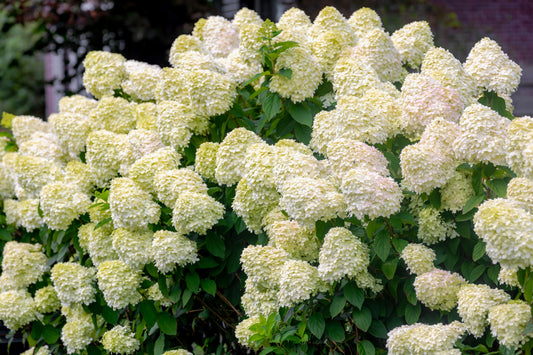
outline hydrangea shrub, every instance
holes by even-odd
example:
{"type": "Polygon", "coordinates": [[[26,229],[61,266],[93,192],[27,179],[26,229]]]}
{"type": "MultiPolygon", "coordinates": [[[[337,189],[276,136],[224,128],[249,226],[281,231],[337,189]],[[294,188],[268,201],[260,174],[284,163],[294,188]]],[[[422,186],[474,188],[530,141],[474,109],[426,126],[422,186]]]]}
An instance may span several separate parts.
{"type": "Polygon", "coordinates": [[[300,9],[288,9],[276,24],[244,8],[231,21],[215,16],[197,21],[192,34],[179,36],[173,43],[166,68],[130,60],[117,53],[98,51],[87,54],[83,82],[93,99],[75,95],[61,99],[58,112],[46,119],[3,113],[2,125],[11,131],[0,139],[0,194],[3,210],[0,219],[3,250],[0,279],[0,319],[14,334],[18,330],[31,348],[23,354],[233,354],[257,352],[264,354],[498,354],[530,353],[532,348],[533,251],[533,117],[514,117],[511,96],[520,82],[521,70],[489,37],[478,41],[463,64],[444,48],[435,47],[428,22],[415,21],[389,35],[374,10],[362,8],[347,19],[333,7],[325,7],[313,21],[300,9]]]}

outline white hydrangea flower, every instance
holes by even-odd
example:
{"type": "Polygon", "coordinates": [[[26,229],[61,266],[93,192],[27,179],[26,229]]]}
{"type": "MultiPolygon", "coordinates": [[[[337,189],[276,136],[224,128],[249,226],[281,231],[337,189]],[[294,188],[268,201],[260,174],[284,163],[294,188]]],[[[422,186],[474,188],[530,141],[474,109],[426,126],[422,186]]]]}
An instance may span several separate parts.
{"type": "Polygon", "coordinates": [[[218,183],[221,184],[232,185],[238,183],[245,173],[245,162],[244,160],[248,147],[255,143],[261,143],[262,139],[256,134],[242,127],[233,130],[229,133],[226,136],[216,151],[216,167],[215,176],[218,183]]]}
{"type": "Polygon", "coordinates": [[[504,165],[506,161],[505,141],[507,128],[511,121],[484,105],[475,103],[465,109],[460,119],[461,135],[454,141],[454,151],[459,159],[463,159],[470,163],[475,164],[481,162],[487,163],[491,162],[496,165],[504,165]]]}
{"type": "Polygon", "coordinates": [[[238,27],[226,19],[220,16],[209,16],[202,28],[203,46],[209,53],[215,57],[225,57],[233,50],[239,46],[239,35],[238,27]]]}
{"type": "Polygon", "coordinates": [[[462,210],[468,200],[475,195],[472,185],[471,176],[457,170],[452,177],[448,181],[440,190],[441,196],[441,209],[448,210],[455,212],[462,210]]]}
{"type": "Polygon", "coordinates": [[[50,127],[49,123],[37,117],[31,116],[15,116],[11,123],[11,130],[16,141],[18,145],[30,139],[35,132],[50,133],[50,127]]]}
{"type": "Polygon", "coordinates": [[[402,73],[401,60],[399,52],[395,47],[389,35],[383,29],[376,27],[368,32],[360,38],[357,44],[353,49],[351,55],[356,58],[369,64],[376,72],[381,80],[392,82],[400,81],[402,73]]]}
{"type": "MultiPolygon", "coordinates": [[[[75,353],[85,349],[87,345],[94,341],[96,337],[96,331],[91,314],[85,312],[80,305],[74,305],[71,307],[62,307],[61,312],[67,319],[66,323],[63,327],[61,333],[61,339],[69,354],[75,353]]],[[[97,325],[99,326],[103,325],[103,318],[97,315],[97,325]]]]}
{"type": "Polygon", "coordinates": [[[140,342],[136,339],[134,334],[129,327],[120,325],[116,325],[110,330],[104,333],[101,340],[103,346],[105,350],[111,353],[120,354],[133,354],[138,350],[140,346],[140,342]]]}
{"type": "Polygon", "coordinates": [[[402,132],[412,139],[417,139],[422,133],[427,125],[433,120],[437,118],[443,118],[452,122],[458,123],[464,108],[464,105],[460,95],[454,88],[444,86],[439,82],[431,77],[420,73],[413,73],[406,76],[399,99],[399,104],[401,112],[401,124],[402,132]]]}
{"type": "Polygon", "coordinates": [[[96,182],[92,171],[88,165],[76,160],[72,160],[67,163],[65,170],[65,175],[63,181],[65,184],[74,185],[82,192],[89,195],[94,189],[94,186],[96,182]]]}
{"type": "Polygon", "coordinates": [[[140,103],[134,107],[134,113],[136,117],[136,129],[140,130],[141,129],[156,131],[157,127],[156,128],[157,112],[157,105],[151,102],[144,103],[140,103]]]}
{"type": "Polygon", "coordinates": [[[188,264],[193,264],[199,260],[197,253],[197,243],[180,234],[174,232],[161,230],[156,232],[153,237],[152,245],[153,255],[155,265],[161,273],[167,273],[173,270],[176,265],[182,267],[188,264]]]}
{"type": "Polygon", "coordinates": [[[370,261],[368,247],[360,239],[345,228],[336,227],[329,230],[325,237],[324,241],[319,253],[319,259],[318,272],[321,279],[327,283],[331,284],[345,277],[353,278],[360,274],[365,273],[370,261]]]}
{"type": "Polygon", "coordinates": [[[533,213],[533,181],[529,179],[517,177],[510,180],[507,186],[507,199],[514,201],[518,203],[520,207],[527,211],[531,214],[533,213]]]}
{"type": "Polygon", "coordinates": [[[126,69],[124,65],[125,59],[122,55],[118,54],[101,51],[92,51],[88,53],[83,62],[85,69],[83,76],[83,84],[87,91],[97,98],[109,95],[113,95],[115,89],[119,89],[121,84],[127,77],[126,69]]]}
{"type": "Polygon", "coordinates": [[[216,181],[216,157],[220,144],[212,142],[205,142],[200,145],[196,151],[194,170],[204,178],[204,179],[212,181],[216,181]]]}
{"type": "Polygon", "coordinates": [[[509,268],[525,268],[533,265],[533,235],[531,232],[533,229],[533,215],[522,208],[515,202],[500,198],[485,201],[478,207],[478,211],[474,216],[474,230],[479,237],[486,243],[486,253],[494,263],[499,263],[503,266],[509,268]]]}
{"type": "Polygon", "coordinates": [[[34,299],[35,307],[36,311],[42,314],[55,312],[61,308],[61,303],[55,290],[53,286],[49,285],[39,289],[35,293],[34,299]]]}
{"type": "MultiPolygon", "coordinates": [[[[173,305],[174,303],[173,301],[163,295],[161,291],[158,283],[154,284],[148,288],[144,294],[146,298],[155,302],[159,302],[160,305],[164,307],[169,307],[173,305]]],[[[170,282],[167,278],[167,287],[170,286],[170,282]]]]}
{"type": "MultiPolygon", "coordinates": [[[[272,174],[273,174],[272,178],[274,183],[274,187],[281,192],[286,181],[295,178],[323,178],[321,169],[320,162],[312,155],[302,153],[292,148],[280,148],[273,150],[273,154],[269,155],[270,160],[269,164],[273,165],[272,174]]],[[[266,186],[271,187],[272,180],[269,183],[259,182],[259,186],[266,186]]]]}
{"type": "Polygon", "coordinates": [[[94,265],[97,266],[102,262],[108,260],[114,260],[118,258],[117,254],[113,247],[111,234],[113,230],[112,222],[111,221],[106,224],[96,229],[95,228],[98,222],[85,224],[79,227],[78,234],[80,245],[89,255],[94,265]]]}
{"type": "Polygon", "coordinates": [[[59,113],[75,113],[80,114],[84,116],[88,116],[92,110],[97,106],[98,101],[81,95],[73,95],[71,96],[65,96],[60,99],[58,103],[59,109],[59,113]]]}
{"type": "Polygon", "coordinates": [[[278,220],[270,223],[266,223],[264,228],[269,238],[269,245],[287,251],[292,257],[308,261],[314,261],[318,259],[319,245],[319,241],[313,229],[306,228],[299,225],[296,221],[284,220],[278,220]]]}
{"type": "Polygon", "coordinates": [[[207,53],[202,44],[201,40],[193,35],[188,35],[184,34],[177,37],[174,41],[171,47],[170,51],[169,60],[170,64],[174,67],[178,67],[178,65],[181,55],[191,51],[198,52],[201,54],[205,54],[207,53]]]}
{"type": "Polygon", "coordinates": [[[262,25],[263,21],[257,12],[256,12],[245,7],[242,8],[236,12],[233,18],[232,23],[240,28],[244,25],[249,24],[262,25]]]}
{"type": "Polygon", "coordinates": [[[93,268],[87,268],[75,263],[69,262],[64,263],[58,263],[54,265],[51,271],[51,278],[54,284],[54,288],[62,305],[70,306],[70,305],[78,303],[89,304],[95,300],[95,296],[96,290],[93,285],[95,278],[96,270],[93,268]]]}
{"type": "Polygon", "coordinates": [[[325,29],[318,33],[316,37],[313,38],[310,45],[311,51],[322,71],[331,82],[333,79],[333,68],[343,52],[347,48],[355,45],[355,36],[346,35],[346,31],[330,29],[325,29]]]}
{"type": "Polygon", "coordinates": [[[35,350],[35,347],[33,347],[20,354],[21,355],[51,355],[48,345],[43,345],[45,346],[41,346],[38,350],[35,350]]]}
{"type": "Polygon", "coordinates": [[[346,208],[346,203],[342,194],[340,194],[330,181],[324,179],[302,178],[293,178],[285,182],[282,189],[280,202],[280,207],[293,219],[303,226],[314,227],[316,221],[321,220],[326,221],[343,215],[346,208]]]}
{"type": "Polygon", "coordinates": [[[305,261],[299,260],[287,260],[284,264],[280,271],[281,275],[279,279],[279,287],[278,298],[280,306],[285,307],[290,307],[308,299],[318,291],[318,285],[320,281],[317,269],[305,261]],[[298,285],[298,287],[294,287],[294,285],[298,285]]]}
{"type": "Polygon", "coordinates": [[[291,99],[292,102],[298,103],[312,96],[322,81],[322,72],[319,65],[310,53],[302,47],[293,47],[281,53],[276,62],[275,70],[288,69],[292,70],[292,75],[290,79],[282,75],[273,76],[270,85],[270,91],[274,92],[285,98],[291,99]]]}
{"type": "Polygon", "coordinates": [[[118,258],[133,269],[142,269],[146,264],[151,262],[153,258],[152,251],[153,232],[149,230],[141,231],[132,231],[122,228],[114,230],[111,235],[113,248],[118,256],[118,258]]]}
{"type": "Polygon", "coordinates": [[[18,153],[21,155],[31,156],[43,158],[60,165],[64,165],[64,155],[62,150],[58,143],[58,139],[56,135],[52,133],[36,132],[31,135],[31,138],[18,144],[18,153]]]}
{"type": "Polygon", "coordinates": [[[264,287],[261,285],[257,285],[248,278],[245,283],[245,291],[241,298],[241,303],[246,315],[250,317],[261,315],[266,317],[269,315],[278,311],[280,307],[278,299],[278,287],[272,288],[264,287]]]}
{"type": "Polygon", "coordinates": [[[499,285],[500,284],[505,284],[511,287],[520,287],[517,274],[517,268],[507,268],[502,266],[499,273],[498,278],[499,285]]]}
{"type": "Polygon", "coordinates": [[[46,185],[61,180],[64,176],[60,166],[46,159],[32,156],[23,156],[17,155],[15,161],[13,172],[15,180],[15,194],[19,199],[38,198],[42,188],[46,185]]]}
{"type": "Polygon", "coordinates": [[[224,205],[217,201],[212,197],[206,194],[195,192],[184,192],[179,195],[174,206],[173,213],[172,223],[177,232],[185,235],[194,232],[203,235],[223,217],[225,209],[224,205]]]}
{"type": "Polygon", "coordinates": [[[194,355],[194,354],[190,352],[183,349],[180,349],[176,350],[170,350],[163,353],[163,355],[194,355]]]}
{"type": "Polygon", "coordinates": [[[154,184],[154,177],[160,172],[172,170],[178,168],[181,156],[172,147],[165,147],[157,150],[144,156],[135,162],[130,168],[128,172],[129,177],[134,181],[145,191],[155,194],[156,192],[154,184]]]}
{"type": "Polygon", "coordinates": [[[85,149],[87,137],[92,130],[91,123],[88,116],[75,112],[63,112],[54,116],[54,120],[49,120],[54,132],[57,136],[58,142],[64,153],[71,159],[79,159],[79,154],[85,149]]]}
{"type": "Polygon", "coordinates": [[[382,216],[387,217],[399,211],[403,196],[402,192],[399,186],[392,178],[383,176],[378,173],[363,167],[358,167],[349,171],[343,176],[340,188],[346,201],[348,214],[354,216],[360,220],[364,220],[365,215],[372,219],[382,216]]]}
{"type": "Polygon", "coordinates": [[[43,252],[40,244],[21,243],[14,241],[9,241],[4,245],[3,252],[2,266],[3,274],[7,275],[17,289],[22,289],[41,280],[43,274],[49,270],[47,263],[48,259],[43,252]]]}
{"type": "Polygon", "coordinates": [[[507,163],[518,176],[525,177],[533,180],[533,118],[528,116],[524,116],[512,120],[507,127],[507,132],[505,140],[506,160],[507,163]]]}
{"type": "Polygon", "coordinates": [[[325,32],[330,30],[337,31],[342,38],[341,41],[354,44],[358,41],[357,40],[356,34],[348,22],[340,12],[334,7],[330,6],[326,6],[318,13],[310,29],[310,37],[315,39],[325,32]]]}
{"type": "Polygon", "coordinates": [[[128,133],[128,140],[132,148],[134,159],[137,160],[148,154],[152,153],[165,146],[158,135],[157,131],[140,128],[132,130],[128,133]]]}
{"type": "Polygon", "coordinates": [[[87,212],[88,208],[91,203],[89,197],[80,191],[75,185],[58,182],[49,184],[44,186],[40,194],[40,205],[43,215],[43,221],[47,224],[49,228],[56,230],[66,230],[72,222],[82,214],[87,212]]]}
{"type": "Polygon", "coordinates": [[[39,214],[39,199],[27,199],[22,201],[10,200],[4,200],[4,210],[8,223],[14,223],[18,227],[23,227],[30,232],[41,227],[44,224],[43,219],[39,214]]]}
{"type": "Polygon", "coordinates": [[[377,13],[374,10],[367,7],[363,7],[352,13],[352,14],[348,20],[348,22],[356,34],[358,38],[362,37],[372,30],[376,28],[383,29],[381,19],[377,13]]]}
{"type": "Polygon", "coordinates": [[[427,51],[434,46],[433,41],[433,36],[429,24],[425,21],[416,21],[408,24],[396,31],[391,35],[391,39],[395,47],[400,54],[402,62],[408,65],[412,68],[417,68],[421,65],[427,51]]]}
{"type": "Polygon", "coordinates": [[[421,66],[421,73],[425,75],[429,76],[438,81],[444,86],[453,88],[458,91],[462,98],[463,103],[467,105],[473,102],[477,92],[473,78],[466,72],[459,61],[447,50],[439,47],[433,47],[427,51],[421,66]]]}
{"type": "Polygon", "coordinates": [[[138,290],[142,280],[142,276],[141,272],[130,268],[127,264],[119,260],[103,261],[98,266],[97,278],[99,289],[101,290],[108,305],[114,309],[120,309],[130,305],[135,305],[141,301],[142,297],[138,290]]]}
{"type": "Polygon", "coordinates": [[[403,249],[400,255],[406,265],[408,270],[412,273],[416,275],[420,275],[431,271],[435,269],[434,262],[436,258],[435,252],[431,249],[427,247],[422,244],[410,243],[403,249]]]}
{"type": "Polygon", "coordinates": [[[448,238],[452,239],[458,236],[457,232],[455,230],[455,223],[452,221],[444,221],[440,215],[439,211],[430,206],[422,209],[419,215],[419,227],[417,237],[423,242],[428,245],[435,244],[448,238]]]}
{"type": "Polygon", "coordinates": [[[289,254],[284,250],[270,246],[254,246],[250,245],[243,250],[240,260],[242,264],[242,267],[247,276],[248,280],[258,286],[269,289],[274,288],[279,288],[279,278],[281,275],[281,269],[286,261],[289,260],[289,254]]]}
{"type": "Polygon", "coordinates": [[[137,100],[146,101],[155,99],[155,91],[158,80],[159,81],[161,73],[161,68],[158,66],[132,60],[127,60],[124,64],[128,79],[122,82],[122,88],[126,94],[137,100]]]}
{"type": "Polygon", "coordinates": [[[208,188],[198,173],[188,168],[182,168],[180,169],[165,170],[157,173],[154,178],[153,185],[156,193],[159,200],[167,206],[173,208],[176,202],[176,201],[181,194],[187,192],[196,192],[202,194],[207,194],[208,188]]]}
{"type": "Polygon", "coordinates": [[[458,303],[457,310],[469,333],[478,338],[482,336],[488,324],[487,316],[490,309],[495,306],[501,304],[506,303],[510,300],[510,296],[503,291],[498,289],[493,289],[486,285],[480,285],[468,284],[462,286],[457,295],[458,297],[458,303]]]}
{"type": "Polygon", "coordinates": [[[522,301],[517,300],[508,302],[510,303],[497,305],[491,308],[488,313],[488,320],[490,324],[492,335],[497,338],[501,345],[511,348],[518,346],[529,338],[531,334],[524,335],[525,328],[531,317],[531,306],[522,301]]]}
{"type": "Polygon", "coordinates": [[[18,329],[36,319],[37,315],[33,298],[32,298],[30,293],[24,289],[20,289],[18,290],[11,290],[0,293],[0,319],[6,327],[13,331],[18,329]]]}
{"type": "Polygon", "coordinates": [[[111,215],[115,228],[138,229],[142,229],[147,227],[149,223],[158,223],[160,216],[160,206],[152,200],[151,195],[145,191],[134,181],[128,178],[115,178],[111,183],[110,191],[108,200],[110,207],[111,215]]]}
{"type": "Polygon", "coordinates": [[[389,176],[388,161],[383,154],[376,148],[359,141],[347,138],[340,138],[330,142],[327,146],[327,157],[330,163],[333,174],[340,180],[351,170],[358,167],[370,171],[374,172],[384,177],[389,176]]]}
{"type": "Polygon", "coordinates": [[[438,354],[448,354],[446,355],[456,354],[453,348],[456,341],[464,334],[466,330],[464,325],[457,320],[447,325],[440,323],[431,325],[416,323],[412,325],[405,325],[395,328],[388,333],[387,346],[389,355],[400,355],[411,354],[415,355],[438,354]]]}
{"type": "Polygon", "coordinates": [[[478,41],[471,50],[464,64],[464,68],[474,79],[477,86],[482,90],[492,91],[501,96],[511,95],[517,88],[520,82],[522,71],[519,65],[510,59],[507,55],[495,41],[486,37],[478,41]]]}
{"type": "Polygon", "coordinates": [[[417,276],[413,284],[415,289],[417,299],[421,301],[424,305],[432,310],[436,309],[447,312],[451,311],[457,304],[458,293],[462,285],[466,283],[466,280],[457,273],[451,273],[445,270],[436,269],[417,276]]]}
{"type": "Polygon", "coordinates": [[[257,333],[251,330],[250,331],[250,327],[255,324],[259,323],[260,319],[258,315],[242,320],[236,327],[235,330],[235,335],[239,343],[244,346],[250,348],[254,348],[255,344],[250,341],[250,338],[257,333]]]}

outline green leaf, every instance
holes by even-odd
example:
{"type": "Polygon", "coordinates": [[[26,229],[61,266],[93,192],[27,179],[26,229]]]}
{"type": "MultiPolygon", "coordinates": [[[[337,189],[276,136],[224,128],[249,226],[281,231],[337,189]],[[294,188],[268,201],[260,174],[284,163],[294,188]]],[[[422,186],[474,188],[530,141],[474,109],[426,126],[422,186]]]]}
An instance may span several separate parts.
{"type": "Polygon", "coordinates": [[[335,342],[340,342],[344,341],[345,337],[345,332],[341,322],[331,320],[327,322],[327,326],[325,330],[326,337],[335,342]]]}
{"type": "Polygon", "coordinates": [[[378,233],[377,234],[374,240],[374,249],[379,258],[383,261],[384,261],[388,258],[390,251],[391,246],[390,245],[390,235],[388,231],[387,230],[383,230],[378,233]]]}
{"type": "Polygon", "coordinates": [[[116,325],[118,321],[119,317],[119,313],[118,312],[113,310],[111,307],[103,305],[102,310],[102,315],[105,321],[111,324],[116,325]]]}
{"type": "Polygon", "coordinates": [[[300,124],[296,124],[294,128],[294,133],[297,139],[298,140],[306,145],[309,144],[311,137],[312,129],[309,127],[300,124]]]}
{"type": "Polygon", "coordinates": [[[157,312],[154,306],[153,301],[145,300],[146,301],[142,301],[139,305],[139,310],[148,328],[152,328],[155,324],[157,321],[157,312]]]}
{"type": "Polygon", "coordinates": [[[362,306],[364,301],[364,291],[356,286],[352,281],[345,286],[344,290],[344,294],[346,298],[351,304],[359,309],[361,309],[362,306]]]}
{"type": "Polygon", "coordinates": [[[430,193],[429,198],[430,203],[435,209],[439,210],[441,206],[441,196],[440,191],[439,189],[435,189],[430,193]]]}
{"type": "Polygon", "coordinates": [[[409,242],[403,239],[397,238],[392,238],[392,243],[395,249],[398,253],[401,253],[405,247],[409,244],[409,242]]]}
{"type": "Polygon", "coordinates": [[[523,332],[523,335],[527,335],[533,332],[533,321],[531,318],[528,323],[527,323],[523,332]]]}
{"type": "Polygon", "coordinates": [[[269,75],[270,73],[269,71],[265,71],[261,73],[259,73],[255,75],[250,79],[243,84],[242,83],[241,88],[243,88],[250,84],[264,75],[269,75]]]}
{"type": "Polygon", "coordinates": [[[482,176],[482,168],[481,164],[479,164],[474,167],[472,178],[472,186],[476,195],[483,195],[482,176]]]}
{"type": "Polygon", "coordinates": [[[357,343],[357,348],[359,355],[375,355],[376,351],[374,346],[370,341],[366,340],[363,340],[357,343]]]}
{"type": "Polygon", "coordinates": [[[472,197],[468,200],[463,208],[463,214],[465,214],[477,207],[484,199],[484,196],[482,195],[477,195],[472,197]]]}
{"type": "Polygon", "coordinates": [[[225,254],[225,245],[221,235],[218,234],[214,232],[212,232],[207,234],[206,241],[206,247],[209,252],[213,255],[220,258],[224,258],[225,254]]]}
{"type": "Polygon", "coordinates": [[[531,274],[530,274],[527,279],[524,286],[524,299],[529,303],[531,302],[533,294],[533,275],[531,274]]]}
{"type": "Polygon", "coordinates": [[[159,355],[163,354],[165,345],[165,335],[161,332],[154,344],[154,355],[159,355]]]}
{"type": "Polygon", "coordinates": [[[171,335],[172,336],[177,334],[177,323],[175,318],[169,313],[165,312],[160,312],[162,313],[159,313],[157,318],[157,322],[161,331],[167,335],[171,335]]]}
{"type": "Polygon", "coordinates": [[[505,198],[507,194],[507,187],[508,183],[507,179],[493,179],[495,180],[490,180],[486,182],[487,185],[498,197],[505,198]]]}
{"type": "Polygon", "coordinates": [[[370,334],[378,338],[386,339],[387,337],[387,330],[383,322],[379,320],[375,319],[376,320],[373,320],[371,325],[368,331],[370,334]]]}
{"type": "Polygon", "coordinates": [[[389,260],[382,264],[382,270],[387,279],[392,280],[395,274],[395,273],[399,259],[398,258],[394,258],[394,259],[389,260]]]}
{"type": "Polygon", "coordinates": [[[288,68],[284,68],[280,70],[276,74],[286,77],[287,79],[291,79],[293,73],[291,69],[288,68]]]}
{"type": "Polygon", "coordinates": [[[418,303],[418,299],[416,297],[416,293],[414,289],[414,287],[411,281],[409,281],[404,283],[404,287],[403,288],[405,293],[407,297],[408,302],[413,305],[415,305],[418,303]]]}
{"type": "Polygon", "coordinates": [[[346,299],[344,295],[336,295],[333,299],[330,305],[329,311],[332,318],[338,315],[343,310],[346,303],[346,299]]]}
{"type": "Polygon", "coordinates": [[[474,247],[473,250],[472,255],[472,259],[473,261],[477,261],[482,258],[485,254],[486,248],[486,244],[482,241],[478,241],[474,247]]]}
{"type": "Polygon", "coordinates": [[[199,292],[200,280],[200,279],[199,275],[195,272],[190,272],[192,273],[188,273],[185,277],[186,284],[188,289],[195,293],[199,292]]]}
{"type": "Polygon", "coordinates": [[[282,103],[281,99],[279,95],[271,92],[269,92],[263,104],[263,109],[266,115],[268,120],[269,120],[275,116],[279,111],[281,107],[282,103]]]}
{"type": "Polygon", "coordinates": [[[370,309],[366,307],[364,307],[360,310],[354,310],[353,315],[355,323],[357,327],[365,332],[368,331],[369,328],[372,322],[372,315],[370,309]]]}
{"type": "Polygon", "coordinates": [[[476,265],[478,266],[474,267],[469,276],[469,281],[471,282],[475,282],[485,271],[487,267],[486,265],[476,265]]]}
{"type": "Polygon", "coordinates": [[[320,313],[314,313],[309,319],[308,323],[308,327],[312,334],[319,339],[321,338],[324,332],[325,328],[325,322],[322,314],[320,313]]]}
{"type": "Polygon", "coordinates": [[[190,299],[193,293],[190,289],[188,289],[188,288],[184,290],[182,296],[182,304],[184,308],[190,299]]]}
{"type": "Polygon", "coordinates": [[[407,324],[411,325],[417,322],[420,316],[421,312],[421,307],[419,303],[415,305],[409,304],[407,304],[405,310],[405,317],[407,324]]]}
{"type": "Polygon", "coordinates": [[[313,123],[313,115],[311,111],[308,106],[304,103],[292,104],[291,102],[288,109],[289,113],[294,120],[303,125],[310,127],[312,127],[313,123]]]}
{"type": "Polygon", "coordinates": [[[55,344],[58,340],[60,336],[60,332],[55,327],[50,324],[46,324],[43,329],[42,331],[42,335],[44,339],[47,344],[51,345],[55,344]]]}
{"type": "Polygon", "coordinates": [[[15,116],[16,118],[16,115],[7,112],[3,112],[2,114],[2,118],[0,122],[1,125],[6,128],[11,129],[12,125],[12,121],[15,116]]]}
{"type": "Polygon", "coordinates": [[[211,279],[202,279],[201,282],[202,289],[207,293],[213,296],[215,296],[217,287],[215,281],[211,279]]]}

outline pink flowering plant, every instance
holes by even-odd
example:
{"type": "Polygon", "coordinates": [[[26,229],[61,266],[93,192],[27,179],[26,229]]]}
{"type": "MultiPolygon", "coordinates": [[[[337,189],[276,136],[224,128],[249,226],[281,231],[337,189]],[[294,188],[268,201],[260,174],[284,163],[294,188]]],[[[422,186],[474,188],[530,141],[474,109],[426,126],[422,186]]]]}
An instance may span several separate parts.
{"type": "Polygon", "coordinates": [[[93,98],[76,95],[60,99],[59,111],[46,119],[3,113],[2,125],[10,131],[0,138],[0,192],[3,210],[0,219],[3,250],[0,279],[0,321],[32,348],[24,354],[235,354],[256,352],[260,354],[529,354],[532,348],[533,254],[533,118],[514,117],[511,96],[519,84],[521,70],[491,38],[478,41],[463,64],[444,48],[435,47],[427,21],[412,22],[390,35],[373,9],[361,8],[347,20],[333,7],[325,7],[312,22],[302,10],[290,9],[275,24],[244,8],[231,21],[214,16],[198,21],[191,35],[180,35],[170,48],[169,68],[128,60],[118,53],[90,52],[85,59],[84,86],[93,98]]]}

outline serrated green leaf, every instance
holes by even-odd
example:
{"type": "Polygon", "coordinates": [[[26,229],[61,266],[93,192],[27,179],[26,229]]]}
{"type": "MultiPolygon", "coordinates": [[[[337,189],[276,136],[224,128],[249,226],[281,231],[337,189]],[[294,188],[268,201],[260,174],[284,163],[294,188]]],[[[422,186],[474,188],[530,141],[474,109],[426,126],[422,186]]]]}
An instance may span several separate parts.
{"type": "Polygon", "coordinates": [[[390,260],[389,260],[382,264],[382,270],[387,279],[392,280],[395,274],[395,273],[399,259],[398,258],[394,258],[390,260]]]}
{"type": "Polygon", "coordinates": [[[375,319],[374,319],[368,331],[369,333],[375,337],[385,339],[387,338],[387,330],[384,324],[381,320],[375,319]]]}
{"type": "Polygon", "coordinates": [[[102,309],[102,315],[105,321],[111,324],[116,325],[119,319],[119,313],[108,306],[103,306],[102,309]]]}
{"type": "Polygon", "coordinates": [[[194,293],[196,293],[199,291],[200,283],[200,279],[199,275],[195,272],[191,272],[187,274],[186,273],[185,279],[187,287],[190,290],[194,293]]]}
{"type": "Polygon", "coordinates": [[[411,325],[417,322],[420,316],[421,312],[421,307],[419,303],[415,305],[409,304],[407,304],[405,310],[405,317],[407,324],[411,325]]]}
{"type": "Polygon", "coordinates": [[[508,183],[507,179],[496,179],[492,180],[488,180],[486,183],[487,185],[498,197],[505,198],[507,194],[507,187],[508,183]]]}
{"type": "Polygon", "coordinates": [[[364,301],[364,291],[356,286],[352,281],[345,286],[344,290],[344,294],[346,298],[351,304],[359,309],[361,309],[362,306],[364,301]]]}
{"type": "Polygon", "coordinates": [[[165,343],[165,335],[161,332],[154,344],[154,355],[160,355],[164,353],[165,343]]]}
{"type": "Polygon", "coordinates": [[[308,106],[304,103],[292,104],[291,102],[288,109],[289,113],[294,120],[303,125],[310,127],[312,127],[313,123],[313,115],[311,111],[308,106]]]}
{"type": "Polygon", "coordinates": [[[390,253],[390,235],[388,231],[386,230],[381,230],[380,232],[376,234],[374,241],[374,250],[378,256],[382,261],[385,261],[388,257],[390,253]]]}
{"type": "Polygon", "coordinates": [[[44,339],[47,344],[51,345],[55,344],[58,340],[60,336],[60,332],[53,326],[51,324],[47,324],[43,326],[42,335],[44,339]]]}
{"type": "Polygon", "coordinates": [[[331,320],[327,322],[327,326],[325,330],[326,337],[335,342],[340,342],[344,341],[345,337],[345,332],[341,322],[331,320]]]}
{"type": "Polygon", "coordinates": [[[395,249],[398,253],[401,253],[405,247],[409,244],[409,242],[403,239],[397,238],[392,238],[392,243],[395,249]]]}
{"type": "Polygon", "coordinates": [[[323,315],[320,313],[314,313],[309,319],[308,323],[308,327],[312,334],[319,339],[321,338],[324,332],[325,328],[325,321],[323,315]]]}
{"type": "Polygon", "coordinates": [[[487,267],[486,265],[476,265],[478,266],[474,267],[470,273],[469,278],[468,278],[470,282],[475,282],[485,271],[487,267]]]}
{"type": "Polygon", "coordinates": [[[483,257],[485,255],[486,245],[483,241],[478,241],[474,247],[473,250],[472,255],[472,259],[473,261],[477,261],[483,257]]]}
{"type": "Polygon", "coordinates": [[[216,294],[216,290],[217,288],[216,283],[214,280],[210,279],[202,279],[201,282],[201,286],[204,291],[209,294],[213,296],[216,294]]]}
{"type": "Polygon", "coordinates": [[[220,258],[224,258],[225,254],[225,245],[221,235],[218,234],[214,232],[212,232],[207,234],[206,241],[206,247],[209,252],[213,255],[220,258]]]}
{"type": "Polygon", "coordinates": [[[365,332],[368,331],[369,328],[372,322],[372,315],[370,309],[366,307],[364,307],[360,310],[354,310],[353,315],[355,323],[357,327],[365,332]]]}
{"type": "Polygon", "coordinates": [[[478,195],[472,197],[468,200],[463,208],[463,214],[465,214],[477,207],[484,199],[484,196],[482,195],[478,195]]]}
{"type": "Polygon", "coordinates": [[[272,119],[280,110],[282,103],[281,99],[279,95],[271,92],[269,92],[262,106],[268,120],[272,119]]]}
{"type": "Polygon", "coordinates": [[[476,195],[483,195],[482,176],[482,168],[481,164],[477,164],[474,168],[472,176],[472,186],[476,195]]]}
{"type": "Polygon", "coordinates": [[[311,137],[312,129],[309,127],[300,124],[296,124],[294,127],[294,132],[297,139],[299,141],[305,144],[309,144],[311,137]]]}
{"type": "Polygon", "coordinates": [[[374,346],[370,341],[366,340],[363,340],[357,343],[357,348],[359,355],[375,355],[376,351],[374,346]]]}
{"type": "Polygon", "coordinates": [[[112,221],[112,218],[110,217],[108,218],[106,218],[95,225],[94,230],[98,229],[99,228],[112,221]]]}
{"type": "Polygon", "coordinates": [[[157,323],[160,329],[164,334],[173,336],[177,334],[177,324],[176,320],[170,313],[164,312],[160,312],[157,317],[157,323]]]}
{"type": "Polygon", "coordinates": [[[241,88],[243,88],[250,84],[264,75],[269,75],[270,73],[269,71],[265,71],[261,73],[259,73],[255,75],[247,81],[241,85],[241,88]]]}
{"type": "Polygon", "coordinates": [[[193,294],[193,292],[189,289],[188,288],[184,290],[182,296],[182,303],[183,307],[185,307],[193,294]]]}
{"type": "Polygon", "coordinates": [[[286,77],[287,79],[291,79],[293,73],[291,69],[289,68],[282,68],[284,69],[280,69],[277,74],[286,77]]]}
{"type": "Polygon", "coordinates": [[[152,328],[155,324],[157,320],[157,312],[154,306],[153,301],[145,300],[146,301],[142,301],[139,305],[139,310],[148,328],[152,328]]]}
{"type": "Polygon", "coordinates": [[[333,299],[330,305],[329,311],[332,318],[333,318],[339,314],[343,310],[346,303],[346,299],[344,295],[336,295],[333,299]]]}
{"type": "Polygon", "coordinates": [[[429,201],[432,206],[436,209],[439,210],[441,206],[441,196],[440,191],[439,189],[435,189],[430,193],[429,197],[429,201]]]}

